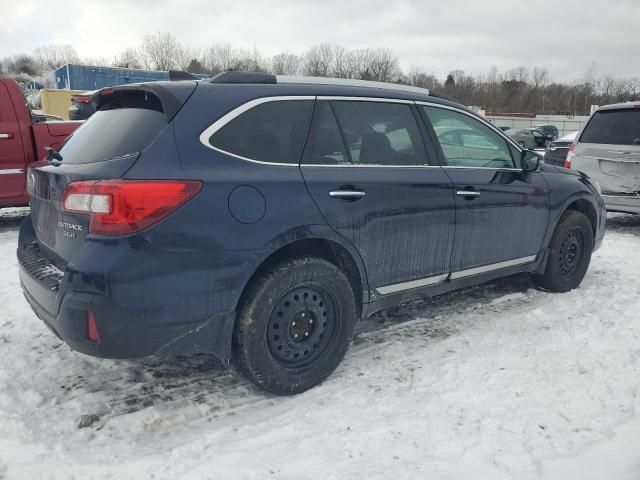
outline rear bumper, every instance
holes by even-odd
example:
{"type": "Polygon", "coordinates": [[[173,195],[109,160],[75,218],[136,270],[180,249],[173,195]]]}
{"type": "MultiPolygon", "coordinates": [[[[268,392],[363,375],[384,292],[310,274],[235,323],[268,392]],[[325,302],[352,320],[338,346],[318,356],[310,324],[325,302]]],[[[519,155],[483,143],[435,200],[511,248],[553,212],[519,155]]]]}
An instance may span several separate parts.
{"type": "Polygon", "coordinates": [[[235,305],[248,276],[250,262],[225,259],[226,268],[206,268],[210,263],[201,254],[194,259],[183,253],[168,253],[146,246],[133,250],[128,241],[120,245],[85,242],[63,272],[48,264],[47,258],[35,254],[30,257],[19,251],[37,244],[29,216],[23,223],[20,233],[18,258],[21,283],[25,297],[38,317],[60,338],[74,350],[93,356],[107,358],[136,358],[153,355],[166,355],[210,353],[225,361],[230,358],[231,340],[235,315],[235,305]],[[87,318],[90,311],[94,315],[101,339],[96,342],[89,339],[87,318]],[[60,274],[52,281],[47,272],[56,271],[60,274]]]}
{"type": "Polygon", "coordinates": [[[604,194],[602,196],[605,202],[607,211],[640,214],[640,195],[608,195],[604,194]]]}

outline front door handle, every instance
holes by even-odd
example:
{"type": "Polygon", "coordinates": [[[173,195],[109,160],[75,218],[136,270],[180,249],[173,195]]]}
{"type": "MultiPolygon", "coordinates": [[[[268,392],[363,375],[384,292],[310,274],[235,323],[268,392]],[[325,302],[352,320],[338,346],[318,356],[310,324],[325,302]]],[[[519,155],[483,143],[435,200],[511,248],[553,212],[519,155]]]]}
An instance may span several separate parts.
{"type": "Polygon", "coordinates": [[[353,201],[362,198],[367,194],[363,191],[357,190],[337,190],[335,191],[330,191],[329,196],[333,198],[338,198],[346,200],[351,200],[353,201]]]}
{"type": "Polygon", "coordinates": [[[460,190],[456,191],[456,196],[469,197],[477,197],[481,195],[481,192],[480,192],[473,190],[460,190]]]}
{"type": "Polygon", "coordinates": [[[0,133],[0,140],[5,139],[10,139],[14,138],[14,134],[12,133],[0,133]]]}

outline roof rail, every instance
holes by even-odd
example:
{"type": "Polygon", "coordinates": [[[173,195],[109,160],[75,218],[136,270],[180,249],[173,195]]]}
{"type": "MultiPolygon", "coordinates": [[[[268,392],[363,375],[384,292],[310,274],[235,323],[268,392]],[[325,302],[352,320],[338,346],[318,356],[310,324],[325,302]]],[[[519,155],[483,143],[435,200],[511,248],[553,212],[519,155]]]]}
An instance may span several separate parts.
{"type": "Polygon", "coordinates": [[[239,84],[273,84],[277,83],[276,76],[269,74],[258,72],[225,71],[215,76],[208,81],[212,83],[239,84]]]}
{"type": "Polygon", "coordinates": [[[425,95],[430,95],[430,91],[424,88],[401,84],[383,82],[352,79],[346,79],[327,77],[288,76],[276,76],[277,82],[280,83],[303,84],[329,85],[348,86],[352,86],[400,91],[417,93],[425,95]]]}

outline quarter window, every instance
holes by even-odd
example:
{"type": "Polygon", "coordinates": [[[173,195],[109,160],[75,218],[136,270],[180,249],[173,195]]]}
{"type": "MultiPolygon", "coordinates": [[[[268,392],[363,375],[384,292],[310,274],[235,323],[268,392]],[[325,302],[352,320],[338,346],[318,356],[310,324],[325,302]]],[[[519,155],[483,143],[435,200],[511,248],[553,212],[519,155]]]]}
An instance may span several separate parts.
{"type": "Polygon", "coordinates": [[[282,100],[278,101],[270,101],[258,105],[245,112],[225,125],[210,137],[209,142],[215,148],[234,155],[253,160],[268,162],[294,164],[299,163],[307,133],[313,104],[313,100],[282,100]]]}
{"type": "Polygon", "coordinates": [[[467,115],[446,109],[434,107],[422,107],[433,127],[448,165],[481,168],[513,168],[513,161],[507,142],[495,132],[477,120],[467,115]]]}
{"type": "Polygon", "coordinates": [[[405,104],[385,102],[353,101],[334,101],[333,105],[345,140],[349,162],[359,165],[395,165],[399,166],[428,164],[424,146],[416,121],[409,105],[405,104]]]}

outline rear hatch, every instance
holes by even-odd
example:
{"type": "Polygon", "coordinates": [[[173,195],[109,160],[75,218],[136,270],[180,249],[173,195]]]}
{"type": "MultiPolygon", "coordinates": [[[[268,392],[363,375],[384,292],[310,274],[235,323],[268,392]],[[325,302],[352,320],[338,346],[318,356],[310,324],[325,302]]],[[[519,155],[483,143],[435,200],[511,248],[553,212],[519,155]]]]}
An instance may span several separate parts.
{"type": "Polygon", "coordinates": [[[37,162],[29,170],[28,187],[31,198],[31,218],[41,251],[50,261],[60,268],[64,268],[70,259],[83,243],[89,228],[89,216],[66,211],[62,207],[63,196],[70,183],[85,180],[119,179],[129,170],[140,156],[165,129],[177,111],[196,87],[194,82],[180,82],[190,84],[190,88],[177,88],[177,95],[158,84],[148,84],[102,90],[98,100],[99,110],[75,132],[60,151],[61,162],[54,159],[37,162]]]}
{"type": "Polygon", "coordinates": [[[640,104],[633,103],[602,109],[594,114],[585,128],[575,148],[575,168],[580,169],[581,158],[591,165],[587,172],[590,176],[594,176],[600,185],[604,194],[635,194],[640,193],[640,104]]]}

